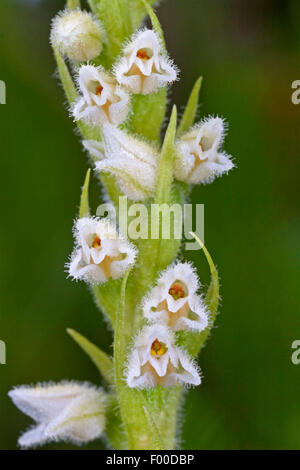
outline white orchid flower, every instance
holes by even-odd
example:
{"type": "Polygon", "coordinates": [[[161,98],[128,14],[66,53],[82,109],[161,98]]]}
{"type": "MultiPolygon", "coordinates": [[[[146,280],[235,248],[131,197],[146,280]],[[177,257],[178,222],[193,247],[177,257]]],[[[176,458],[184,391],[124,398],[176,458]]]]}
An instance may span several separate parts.
{"type": "Polygon", "coordinates": [[[200,287],[199,280],[194,268],[188,263],[178,263],[168,268],[160,277],[157,282],[157,286],[153,288],[145,299],[143,305],[143,312],[148,321],[165,323],[175,331],[184,330],[195,330],[200,332],[207,328],[208,324],[208,314],[201,297],[197,295],[197,291],[200,287]]]}
{"type": "Polygon", "coordinates": [[[176,179],[192,184],[205,183],[213,182],[214,178],[222,175],[234,167],[234,165],[229,156],[220,150],[224,136],[224,123],[222,119],[218,118],[211,118],[197,124],[188,132],[182,136],[176,145],[176,155],[174,173],[176,179]]]}
{"type": "Polygon", "coordinates": [[[77,220],[74,231],[76,246],[71,258],[68,268],[69,275],[75,279],[80,279],[92,284],[97,284],[105,282],[111,278],[116,279],[122,277],[128,267],[134,263],[136,255],[136,249],[132,244],[118,235],[115,229],[108,220],[89,217],[85,217],[77,220]]]}
{"type": "Polygon", "coordinates": [[[115,125],[121,124],[126,118],[128,114],[130,106],[130,99],[129,94],[116,83],[115,79],[111,76],[101,67],[96,67],[92,65],[82,65],[79,71],[78,78],[78,85],[82,95],[75,103],[72,110],[75,121],[82,120],[93,126],[102,126],[108,123],[115,125]]]}
{"type": "Polygon", "coordinates": [[[138,32],[134,35],[129,43],[125,47],[123,51],[123,55],[114,68],[114,74],[119,84],[125,87],[131,92],[135,94],[148,94],[156,91],[161,87],[165,86],[175,81],[177,77],[177,69],[164,51],[160,40],[157,34],[152,30],[147,29],[138,32]]]}
{"type": "Polygon", "coordinates": [[[186,352],[176,346],[173,332],[165,326],[160,324],[153,324],[144,328],[137,336],[129,359],[126,377],[128,386],[132,388],[152,388],[161,385],[165,387],[169,387],[177,384],[194,385],[198,385],[202,382],[197,368],[186,352]]]}

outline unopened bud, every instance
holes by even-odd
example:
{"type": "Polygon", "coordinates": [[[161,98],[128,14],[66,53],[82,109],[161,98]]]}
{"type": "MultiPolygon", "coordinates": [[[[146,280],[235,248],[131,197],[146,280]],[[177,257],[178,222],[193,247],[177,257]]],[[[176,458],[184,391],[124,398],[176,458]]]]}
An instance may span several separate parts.
{"type": "Polygon", "coordinates": [[[81,62],[95,59],[102,51],[103,36],[100,23],[89,13],[78,9],[73,11],[67,10],[61,12],[53,19],[50,40],[53,47],[58,47],[64,55],[65,55],[74,62],[81,62]]]}

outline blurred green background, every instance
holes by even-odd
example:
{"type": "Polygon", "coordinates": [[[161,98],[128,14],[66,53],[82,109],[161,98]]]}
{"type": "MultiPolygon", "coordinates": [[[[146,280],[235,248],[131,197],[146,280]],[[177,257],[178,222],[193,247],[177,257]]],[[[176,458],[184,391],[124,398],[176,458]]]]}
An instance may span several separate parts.
{"type": "MultiPolygon", "coordinates": [[[[193,188],[192,202],[205,204],[205,232],[206,244],[218,266],[222,285],[222,307],[214,334],[199,358],[204,377],[203,384],[187,394],[183,414],[182,447],[188,449],[300,449],[300,367],[291,363],[291,342],[300,338],[299,243],[300,234],[299,197],[300,108],[291,103],[291,82],[300,78],[299,61],[300,8],[298,0],[168,0],[160,6],[159,15],[167,37],[170,54],[181,69],[181,81],[173,88],[172,99],[180,108],[185,104],[193,83],[200,74],[204,76],[199,115],[219,114],[226,118],[230,127],[224,148],[235,157],[238,168],[209,186],[193,188]]],[[[0,449],[15,449],[19,433],[32,422],[14,407],[7,398],[7,392],[13,385],[68,378],[100,382],[96,369],[65,333],[66,327],[73,327],[110,352],[112,339],[84,284],[67,281],[63,266],[72,248],[72,223],[76,214],[80,190],[88,163],[63,103],[64,97],[55,75],[55,65],[48,43],[49,23],[54,14],[65,5],[63,0],[0,0],[0,79],[7,83],[7,104],[0,106],[2,222],[1,236],[0,337],[7,344],[7,365],[0,365],[0,449]]],[[[202,252],[187,252],[186,257],[195,261],[204,284],[209,282],[208,270],[202,252]]],[[[92,195],[95,208],[102,192],[94,178],[92,195]]],[[[45,447],[53,449],[76,448],[70,445],[52,444],[45,447]]],[[[98,441],[86,448],[100,448],[98,441]]]]}

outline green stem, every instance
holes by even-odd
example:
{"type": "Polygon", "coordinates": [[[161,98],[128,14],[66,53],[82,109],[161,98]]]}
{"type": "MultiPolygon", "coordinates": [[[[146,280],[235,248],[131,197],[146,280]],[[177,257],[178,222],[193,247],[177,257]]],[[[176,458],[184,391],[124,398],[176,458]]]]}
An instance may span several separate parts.
{"type": "Polygon", "coordinates": [[[70,9],[76,9],[81,7],[80,2],[80,0],[67,0],[67,8],[70,9]]]}

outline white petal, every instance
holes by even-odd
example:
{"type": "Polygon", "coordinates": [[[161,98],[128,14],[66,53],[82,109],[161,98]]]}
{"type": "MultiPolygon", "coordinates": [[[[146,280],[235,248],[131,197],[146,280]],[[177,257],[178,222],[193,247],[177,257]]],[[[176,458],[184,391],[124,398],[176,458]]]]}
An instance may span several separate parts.
{"type": "Polygon", "coordinates": [[[191,312],[198,318],[193,320],[187,317],[180,317],[175,323],[173,327],[175,331],[186,330],[192,330],[200,332],[204,330],[208,327],[209,322],[209,318],[208,313],[206,309],[200,296],[194,295],[189,300],[189,305],[191,312]]]}
{"type": "Polygon", "coordinates": [[[179,348],[177,348],[178,357],[184,372],[180,372],[176,375],[179,382],[187,385],[193,385],[198,386],[201,382],[201,377],[198,368],[190,358],[186,352],[179,348]]]}
{"type": "Polygon", "coordinates": [[[218,153],[214,162],[205,162],[197,167],[191,174],[188,181],[192,184],[197,184],[200,182],[204,184],[210,183],[216,178],[228,173],[228,171],[235,167],[229,156],[222,154],[218,153]]]}
{"type": "Polygon", "coordinates": [[[218,149],[223,142],[224,134],[224,129],[225,127],[224,122],[221,118],[217,117],[215,118],[211,118],[203,121],[201,125],[197,127],[195,125],[195,130],[199,128],[198,139],[200,144],[200,139],[204,139],[203,146],[204,144],[204,150],[205,152],[206,146],[211,147],[218,149]]]}
{"type": "Polygon", "coordinates": [[[72,276],[74,280],[81,280],[91,284],[96,285],[107,281],[108,279],[106,274],[101,267],[94,264],[90,264],[81,266],[80,265],[75,268],[71,267],[71,262],[69,272],[71,277],[72,276]]]}
{"type": "Polygon", "coordinates": [[[126,120],[130,109],[130,97],[128,93],[121,87],[117,86],[114,91],[115,95],[119,99],[112,103],[109,107],[109,111],[110,123],[117,126],[126,120]]]}
{"type": "Polygon", "coordinates": [[[96,163],[95,167],[96,171],[103,172],[107,172],[116,176],[117,180],[122,191],[130,200],[141,201],[150,197],[154,193],[156,180],[156,171],[150,165],[134,160],[131,155],[123,153],[123,154],[120,158],[108,159],[96,163]]]}
{"type": "Polygon", "coordinates": [[[89,264],[91,255],[90,245],[95,234],[98,234],[98,224],[99,220],[94,217],[84,217],[78,219],[74,227],[74,232],[76,244],[81,248],[83,260],[89,264]]]}
{"type": "Polygon", "coordinates": [[[65,383],[54,385],[45,383],[39,384],[35,387],[23,386],[17,387],[9,392],[9,396],[17,407],[24,413],[37,421],[41,421],[59,414],[69,401],[78,395],[82,391],[82,387],[80,385],[70,382],[72,383],[65,383]]]}
{"type": "Polygon", "coordinates": [[[100,159],[104,158],[104,148],[103,143],[98,141],[92,140],[83,140],[82,143],[84,147],[91,155],[100,159]]]}
{"type": "Polygon", "coordinates": [[[192,385],[197,386],[201,384],[201,377],[199,371],[197,367],[189,357],[186,352],[185,352],[179,348],[176,348],[178,358],[181,365],[181,369],[176,372],[172,372],[166,376],[165,386],[168,387],[180,384],[187,385],[192,385]]]}
{"type": "Polygon", "coordinates": [[[18,444],[22,447],[25,448],[34,447],[45,444],[45,443],[49,441],[49,439],[45,434],[45,429],[46,425],[44,424],[40,424],[40,425],[32,427],[31,429],[22,434],[18,440],[18,444]]]}
{"type": "Polygon", "coordinates": [[[121,239],[119,241],[119,248],[121,253],[127,256],[122,260],[116,260],[111,263],[111,275],[114,280],[124,275],[127,270],[130,266],[134,264],[137,254],[137,252],[134,245],[125,240],[121,239]]]}
{"type": "Polygon", "coordinates": [[[137,139],[123,131],[111,125],[106,125],[103,129],[103,134],[105,145],[105,151],[108,157],[111,158],[118,157],[121,153],[125,152],[128,154],[132,155],[133,158],[142,162],[150,164],[154,168],[157,164],[159,159],[159,155],[157,151],[154,147],[143,141],[139,139],[137,139]]]}
{"type": "Polygon", "coordinates": [[[150,356],[149,358],[149,362],[155,370],[157,374],[161,377],[164,377],[166,374],[169,361],[169,353],[168,355],[167,353],[162,356],[158,358],[150,356]]]}
{"type": "Polygon", "coordinates": [[[77,443],[81,443],[96,439],[103,433],[105,426],[105,416],[104,411],[105,407],[104,402],[104,395],[95,389],[90,389],[85,391],[75,399],[70,402],[68,406],[64,409],[62,413],[50,422],[45,430],[45,433],[49,438],[54,439],[70,440],[77,443]]]}
{"type": "Polygon", "coordinates": [[[87,106],[85,99],[83,97],[79,97],[75,102],[72,108],[72,113],[74,117],[75,121],[77,121],[81,119],[85,119],[88,115],[87,110],[86,112],[87,106]]]}
{"type": "Polygon", "coordinates": [[[143,314],[149,321],[154,322],[158,322],[166,324],[168,323],[168,313],[163,309],[158,310],[158,305],[162,302],[163,298],[161,294],[161,290],[159,287],[155,286],[150,292],[143,300],[143,314]]]}
{"type": "Polygon", "coordinates": [[[130,357],[127,368],[127,372],[126,377],[127,383],[130,388],[139,387],[140,387],[140,385],[143,380],[141,376],[141,364],[138,352],[135,348],[130,357]]]}

